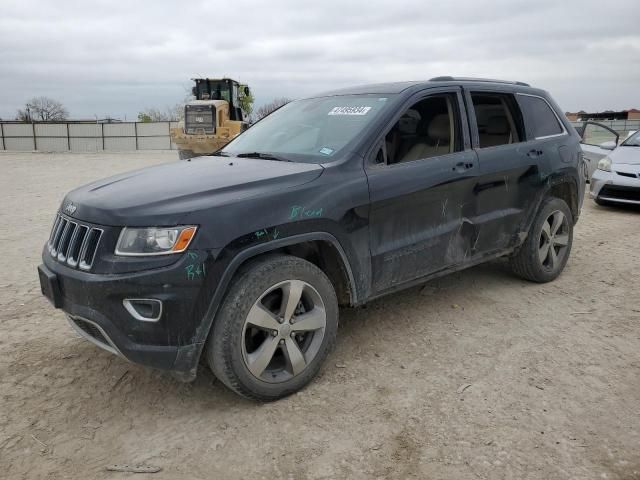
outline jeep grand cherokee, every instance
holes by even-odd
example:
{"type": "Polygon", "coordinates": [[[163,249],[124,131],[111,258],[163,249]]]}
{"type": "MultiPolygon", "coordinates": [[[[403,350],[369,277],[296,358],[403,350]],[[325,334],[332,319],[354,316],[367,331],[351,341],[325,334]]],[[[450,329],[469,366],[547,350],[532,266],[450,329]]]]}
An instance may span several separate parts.
{"type": "Polygon", "coordinates": [[[508,257],[514,273],[533,282],[548,282],[559,276],[569,257],[574,226],[582,204],[585,181],[578,136],[547,92],[520,82],[440,77],[428,81],[367,85],[293,101],[260,121],[212,156],[155,166],[98,181],[69,192],[57,213],[39,270],[43,294],[66,313],[73,328],[92,343],[134,362],[170,371],[186,382],[194,378],[201,356],[225,385],[243,396],[271,401],[300,389],[315,376],[335,342],[340,305],[357,306],[382,295],[499,257],[508,257]]]}

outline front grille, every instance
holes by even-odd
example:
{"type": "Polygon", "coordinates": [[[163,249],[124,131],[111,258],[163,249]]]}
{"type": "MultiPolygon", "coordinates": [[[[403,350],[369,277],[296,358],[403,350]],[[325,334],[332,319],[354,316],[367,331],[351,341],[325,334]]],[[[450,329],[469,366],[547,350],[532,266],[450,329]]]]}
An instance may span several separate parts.
{"type": "Polygon", "coordinates": [[[189,134],[205,133],[212,134],[215,130],[215,111],[213,105],[187,105],[185,108],[185,132],[189,134]]]}
{"type": "Polygon", "coordinates": [[[615,199],[627,200],[636,201],[640,201],[640,188],[636,187],[630,187],[611,185],[606,185],[600,190],[599,197],[605,197],[615,199]]]}
{"type": "Polygon", "coordinates": [[[97,341],[109,347],[109,343],[102,333],[96,326],[91,323],[78,318],[72,318],[72,320],[78,328],[97,341]]]}
{"type": "Polygon", "coordinates": [[[58,261],[64,263],[73,268],[79,268],[82,270],[90,270],[93,264],[99,243],[104,230],[94,227],[84,225],[62,215],[58,214],[53,225],[47,246],[52,257],[58,261]]]}

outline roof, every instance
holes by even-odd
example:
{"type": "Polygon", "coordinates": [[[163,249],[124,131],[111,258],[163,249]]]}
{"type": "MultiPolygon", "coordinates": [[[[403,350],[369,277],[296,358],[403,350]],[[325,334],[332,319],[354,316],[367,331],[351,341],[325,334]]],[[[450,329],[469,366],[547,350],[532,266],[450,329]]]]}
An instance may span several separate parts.
{"type": "Polygon", "coordinates": [[[426,87],[456,85],[482,84],[505,85],[511,85],[523,87],[530,87],[530,85],[523,82],[492,79],[464,77],[441,76],[421,81],[409,81],[369,84],[339,89],[321,93],[315,96],[349,95],[350,94],[397,94],[413,87],[426,87]]]}

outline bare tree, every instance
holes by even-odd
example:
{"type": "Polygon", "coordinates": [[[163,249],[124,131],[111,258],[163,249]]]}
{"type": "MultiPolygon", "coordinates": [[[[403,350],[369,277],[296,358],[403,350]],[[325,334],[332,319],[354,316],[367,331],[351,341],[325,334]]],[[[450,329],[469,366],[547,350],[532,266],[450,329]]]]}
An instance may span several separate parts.
{"type": "Polygon", "coordinates": [[[173,106],[168,106],[163,109],[155,108],[148,108],[138,113],[138,121],[143,122],[173,121],[179,121],[182,117],[184,113],[184,108],[182,104],[177,104],[173,106]]]}
{"type": "Polygon", "coordinates": [[[256,109],[254,113],[253,112],[254,121],[258,121],[271,113],[281,107],[292,101],[291,99],[285,97],[281,97],[275,99],[268,103],[256,109]]]}
{"type": "Polygon", "coordinates": [[[26,103],[24,111],[23,109],[18,110],[16,119],[29,122],[34,121],[61,121],[66,119],[68,115],[68,112],[61,102],[55,100],[44,96],[39,97],[34,97],[26,103]]]}

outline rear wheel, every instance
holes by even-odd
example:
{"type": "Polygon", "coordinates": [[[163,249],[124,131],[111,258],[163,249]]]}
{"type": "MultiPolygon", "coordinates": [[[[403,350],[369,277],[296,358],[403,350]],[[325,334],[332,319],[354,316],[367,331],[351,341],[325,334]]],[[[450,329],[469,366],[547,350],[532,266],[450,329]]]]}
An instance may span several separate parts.
{"type": "Polygon", "coordinates": [[[297,257],[285,256],[270,256],[250,264],[234,280],[216,318],[207,349],[207,360],[214,374],[228,387],[240,395],[263,401],[275,400],[299,390],[314,378],[335,342],[338,322],[338,306],[335,292],[330,281],[323,272],[314,265],[297,257]]]}
{"type": "Polygon", "coordinates": [[[519,276],[528,280],[542,283],[551,281],[558,277],[564,268],[568,260],[572,244],[573,232],[573,216],[566,202],[558,198],[549,198],[544,200],[532,225],[526,240],[511,259],[512,270],[519,276]]]}

